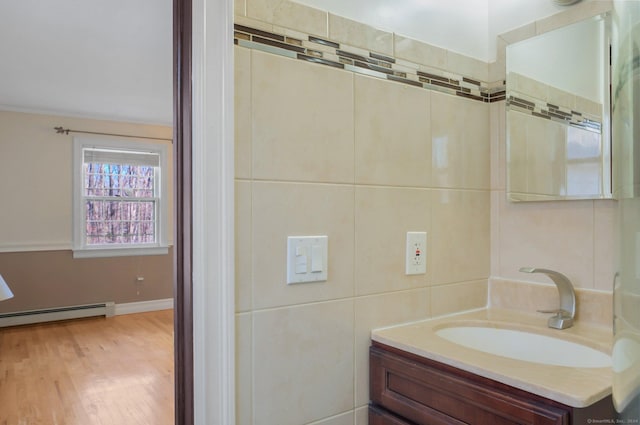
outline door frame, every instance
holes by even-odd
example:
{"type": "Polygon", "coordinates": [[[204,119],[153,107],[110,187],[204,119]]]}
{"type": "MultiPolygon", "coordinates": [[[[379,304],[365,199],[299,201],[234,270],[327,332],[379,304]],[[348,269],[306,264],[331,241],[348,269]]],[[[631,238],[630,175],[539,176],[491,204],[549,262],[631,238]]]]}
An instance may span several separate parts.
{"type": "Polygon", "coordinates": [[[191,200],[192,190],[191,163],[191,112],[192,106],[191,89],[191,0],[173,0],[173,92],[174,126],[173,132],[174,148],[174,295],[174,375],[175,425],[193,425],[193,348],[192,265],[191,251],[192,247],[192,204],[191,200]]]}
{"type": "Polygon", "coordinates": [[[175,421],[177,425],[233,425],[235,421],[235,292],[234,156],[233,0],[174,0],[174,133],[176,198],[175,299],[175,421]]]}

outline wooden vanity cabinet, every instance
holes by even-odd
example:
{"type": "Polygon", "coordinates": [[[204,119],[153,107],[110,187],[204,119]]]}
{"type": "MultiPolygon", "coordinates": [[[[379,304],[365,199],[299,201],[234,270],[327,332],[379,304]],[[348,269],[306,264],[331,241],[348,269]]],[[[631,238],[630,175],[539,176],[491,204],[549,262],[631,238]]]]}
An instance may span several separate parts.
{"type": "Polygon", "coordinates": [[[370,349],[370,388],[369,425],[437,425],[463,424],[496,425],[509,424],[562,425],[595,423],[595,419],[613,419],[613,408],[610,396],[586,408],[574,408],[483,377],[431,360],[396,349],[374,341],[370,349]]]}

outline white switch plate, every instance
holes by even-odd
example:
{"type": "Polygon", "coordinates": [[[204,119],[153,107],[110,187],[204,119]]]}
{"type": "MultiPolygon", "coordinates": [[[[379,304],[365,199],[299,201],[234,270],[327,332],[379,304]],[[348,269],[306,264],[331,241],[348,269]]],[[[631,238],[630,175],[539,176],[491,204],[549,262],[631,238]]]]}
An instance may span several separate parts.
{"type": "Polygon", "coordinates": [[[287,239],[287,284],[305,283],[312,282],[326,281],[328,276],[328,236],[289,236],[287,239]]]}
{"type": "Polygon", "coordinates": [[[427,236],[426,232],[407,232],[406,243],[406,264],[405,271],[406,275],[426,274],[426,246],[427,236]]]}

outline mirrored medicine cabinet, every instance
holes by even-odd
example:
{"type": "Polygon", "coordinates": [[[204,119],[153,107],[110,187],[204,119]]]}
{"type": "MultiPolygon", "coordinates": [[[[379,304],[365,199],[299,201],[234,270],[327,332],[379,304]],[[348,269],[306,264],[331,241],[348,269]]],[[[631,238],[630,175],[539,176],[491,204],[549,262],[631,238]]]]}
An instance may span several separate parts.
{"type": "Polygon", "coordinates": [[[610,128],[610,17],[606,14],[594,17],[508,45],[506,49],[506,85],[507,93],[506,120],[507,198],[513,202],[530,201],[590,199],[612,199],[612,162],[610,128]]]}

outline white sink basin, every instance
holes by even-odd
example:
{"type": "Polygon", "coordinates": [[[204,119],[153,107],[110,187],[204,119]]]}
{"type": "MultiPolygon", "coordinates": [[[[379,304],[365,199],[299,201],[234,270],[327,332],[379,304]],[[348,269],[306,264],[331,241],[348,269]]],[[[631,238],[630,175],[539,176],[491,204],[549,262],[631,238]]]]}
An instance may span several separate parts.
{"type": "Polygon", "coordinates": [[[437,335],[449,341],[465,347],[504,357],[547,365],[589,368],[611,367],[611,356],[585,345],[556,338],[524,331],[487,327],[465,326],[447,327],[436,331],[437,335]]]}

